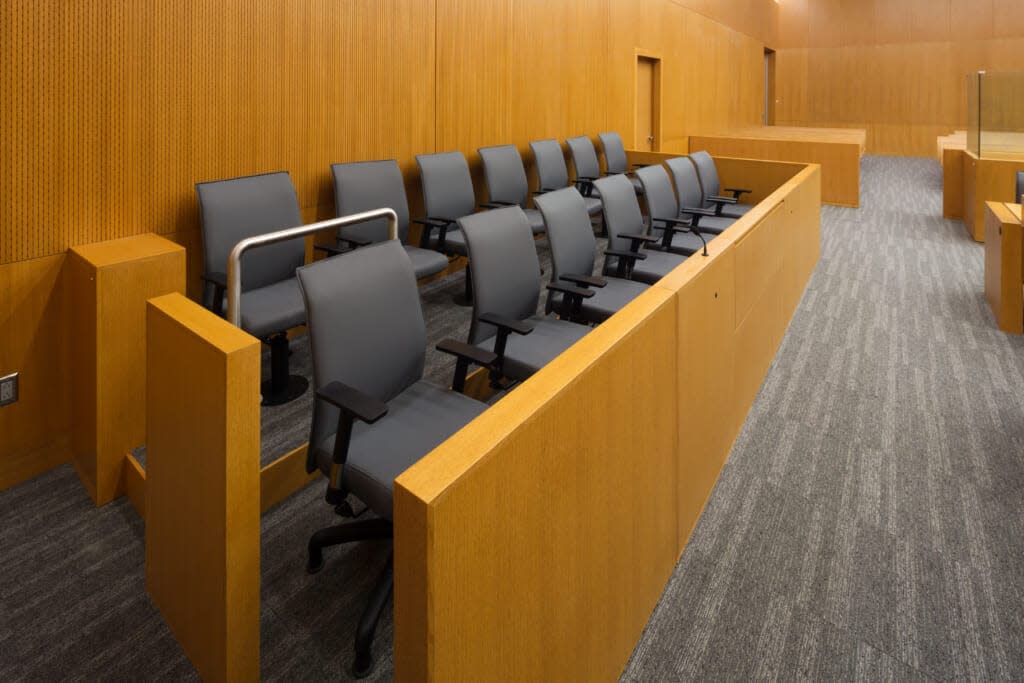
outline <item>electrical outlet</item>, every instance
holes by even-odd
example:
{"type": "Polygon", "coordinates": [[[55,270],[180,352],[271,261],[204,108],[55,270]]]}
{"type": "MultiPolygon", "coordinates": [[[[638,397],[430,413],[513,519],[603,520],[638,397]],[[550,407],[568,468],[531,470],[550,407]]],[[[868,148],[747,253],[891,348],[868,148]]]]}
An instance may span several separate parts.
{"type": "Polygon", "coordinates": [[[18,401],[18,373],[13,373],[0,378],[0,406],[4,406],[18,401]]]}

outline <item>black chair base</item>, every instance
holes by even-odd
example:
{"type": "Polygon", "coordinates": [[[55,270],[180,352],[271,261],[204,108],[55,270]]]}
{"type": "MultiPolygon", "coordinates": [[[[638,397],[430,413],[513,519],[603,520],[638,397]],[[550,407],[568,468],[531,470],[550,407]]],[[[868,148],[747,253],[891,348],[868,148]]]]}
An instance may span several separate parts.
{"type": "MultiPolygon", "coordinates": [[[[372,644],[379,619],[393,591],[393,554],[391,554],[382,573],[370,595],[357,627],[354,646],[355,654],[352,673],[357,678],[364,678],[372,672],[374,664],[372,652],[372,644]]],[[[393,537],[393,526],[387,519],[373,519],[347,523],[318,530],[310,539],[308,547],[307,573],[316,574],[322,569],[324,563],[322,550],[327,547],[357,541],[375,539],[389,539],[393,537]]]]}
{"type": "Polygon", "coordinates": [[[277,392],[274,391],[274,379],[268,380],[261,383],[262,406],[273,406],[282,405],[290,402],[303,395],[308,388],[309,382],[307,378],[297,375],[289,375],[283,391],[277,392]]]}
{"type": "Polygon", "coordinates": [[[262,397],[261,406],[273,406],[282,405],[291,401],[304,394],[308,387],[309,382],[305,377],[289,374],[289,358],[291,354],[287,334],[283,332],[274,335],[264,341],[270,346],[271,354],[271,378],[261,383],[261,391],[262,397]]]}

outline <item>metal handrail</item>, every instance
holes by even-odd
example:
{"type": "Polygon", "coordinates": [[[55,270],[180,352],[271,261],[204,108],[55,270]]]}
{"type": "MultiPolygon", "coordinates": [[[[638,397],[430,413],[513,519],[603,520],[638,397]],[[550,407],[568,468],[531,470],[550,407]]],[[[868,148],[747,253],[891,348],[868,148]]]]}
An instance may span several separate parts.
{"type": "Polygon", "coordinates": [[[237,243],[230,253],[227,266],[227,320],[236,327],[240,326],[240,309],[241,285],[240,262],[242,254],[251,248],[263,246],[296,238],[328,229],[353,225],[381,218],[388,218],[388,240],[397,239],[398,221],[397,214],[391,208],[382,208],[295,227],[246,238],[237,243]]]}

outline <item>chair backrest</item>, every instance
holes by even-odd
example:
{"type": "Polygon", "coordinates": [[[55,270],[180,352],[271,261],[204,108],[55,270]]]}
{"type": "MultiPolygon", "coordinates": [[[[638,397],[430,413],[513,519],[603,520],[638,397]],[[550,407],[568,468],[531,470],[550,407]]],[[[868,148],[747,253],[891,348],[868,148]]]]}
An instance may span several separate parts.
{"type": "Polygon", "coordinates": [[[473,286],[473,316],[469,337],[469,342],[475,344],[496,335],[495,326],[479,322],[479,316],[488,313],[516,320],[523,320],[536,314],[540,289],[540,276],[541,270],[531,227],[521,207],[509,207],[483,212],[462,218],[458,221],[467,243],[473,286]]]}
{"type": "Polygon", "coordinates": [[[710,154],[706,151],[699,151],[690,154],[690,160],[696,167],[704,200],[711,196],[716,196],[720,194],[720,184],[716,166],[714,161],[710,154]]]}
{"type": "Polygon", "coordinates": [[[577,136],[566,140],[572,157],[577,178],[581,177],[596,178],[600,176],[600,166],[595,147],[588,136],[577,136]]]}
{"type": "MultiPolygon", "coordinates": [[[[321,388],[334,381],[341,381],[383,401],[389,401],[423,376],[426,332],[417,285],[411,263],[403,247],[394,239],[372,245],[300,268],[297,273],[305,303],[312,355],[314,387],[321,388]]],[[[310,439],[311,449],[336,430],[338,409],[323,401],[316,401],[310,439]]]]}
{"type": "Polygon", "coordinates": [[[636,174],[643,187],[649,214],[652,219],[676,219],[679,215],[679,206],[672,186],[672,182],[667,171],[664,166],[659,164],[644,167],[637,169],[636,174]]]}
{"type": "Polygon", "coordinates": [[[674,180],[678,202],[680,209],[693,208],[701,208],[704,203],[700,183],[695,166],[687,157],[674,157],[665,162],[672,174],[674,180]]]}
{"type": "Polygon", "coordinates": [[[1013,203],[1020,203],[1024,202],[1024,185],[1024,171],[1018,171],[1016,175],[1016,192],[1014,198],[1013,203]]]}
{"type": "MultiPolygon", "coordinates": [[[[226,180],[198,183],[196,189],[200,209],[206,273],[226,273],[228,257],[234,246],[243,239],[297,226],[302,223],[296,192],[287,171],[226,180]]],[[[294,277],[296,268],[303,265],[305,254],[305,240],[300,238],[252,249],[243,255],[241,266],[241,289],[245,291],[270,285],[294,277]]]]}
{"type": "Polygon", "coordinates": [[[425,212],[427,216],[454,220],[474,212],[476,201],[469,166],[464,156],[459,151],[433,154],[417,155],[416,159],[420,170],[425,212]]]}
{"type": "Polygon", "coordinates": [[[525,207],[529,192],[527,176],[521,155],[514,144],[480,148],[478,151],[482,160],[489,198],[493,202],[507,202],[525,207]]]}
{"type": "Polygon", "coordinates": [[[601,196],[604,218],[604,224],[607,231],[609,248],[619,250],[629,250],[631,241],[620,236],[624,234],[639,234],[644,232],[644,222],[633,184],[625,175],[619,174],[605,177],[595,181],[595,186],[601,196]]]}
{"type": "Polygon", "coordinates": [[[593,271],[597,244],[586,206],[582,196],[575,188],[570,187],[536,196],[535,202],[544,219],[551,251],[552,263],[551,281],[556,282],[562,274],[577,274],[590,275],[593,271]]]}
{"type": "Polygon", "coordinates": [[[563,151],[557,140],[551,139],[530,142],[530,146],[533,154],[539,182],[540,189],[553,190],[567,187],[569,180],[568,170],[563,151]]]}
{"type": "MultiPolygon", "coordinates": [[[[398,216],[398,236],[403,245],[407,240],[409,225],[409,211],[403,176],[395,159],[335,164],[331,166],[334,182],[336,216],[344,216],[380,208],[392,208],[398,216]]],[[[349,237],[372,242],[379,242],[388,240],[387,219],[381,219],[339,229],[339,237],[349,237]]]]}
{"type": "Polygon", "coordinates": [[[623,142],[620,136],[616,131],[599,133],[598,136],[602,146],[604,154],[606,166],[606,170],[608,174],[614,174],[625,173],[628,169],[628,162],[623,142]]]}

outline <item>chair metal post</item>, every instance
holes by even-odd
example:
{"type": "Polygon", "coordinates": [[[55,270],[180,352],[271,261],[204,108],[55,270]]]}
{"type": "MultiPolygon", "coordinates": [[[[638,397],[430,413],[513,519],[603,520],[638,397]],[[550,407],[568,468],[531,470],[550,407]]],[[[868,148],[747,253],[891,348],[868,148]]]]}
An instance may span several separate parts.
{"type": "Polygon", "coordinates": [[[324,230],[358,224],[381,218],[388,218],[388,240],[397,239],[398,220],[396,212],[389,208],[382,208],[286,229],[247,238],[237,243],[229,255],[227,267],[227,321],[239,328],[241,314],[240,310],[241,282],[240,261],[244,252],[250,249],[304,236],[324,230]]]}

